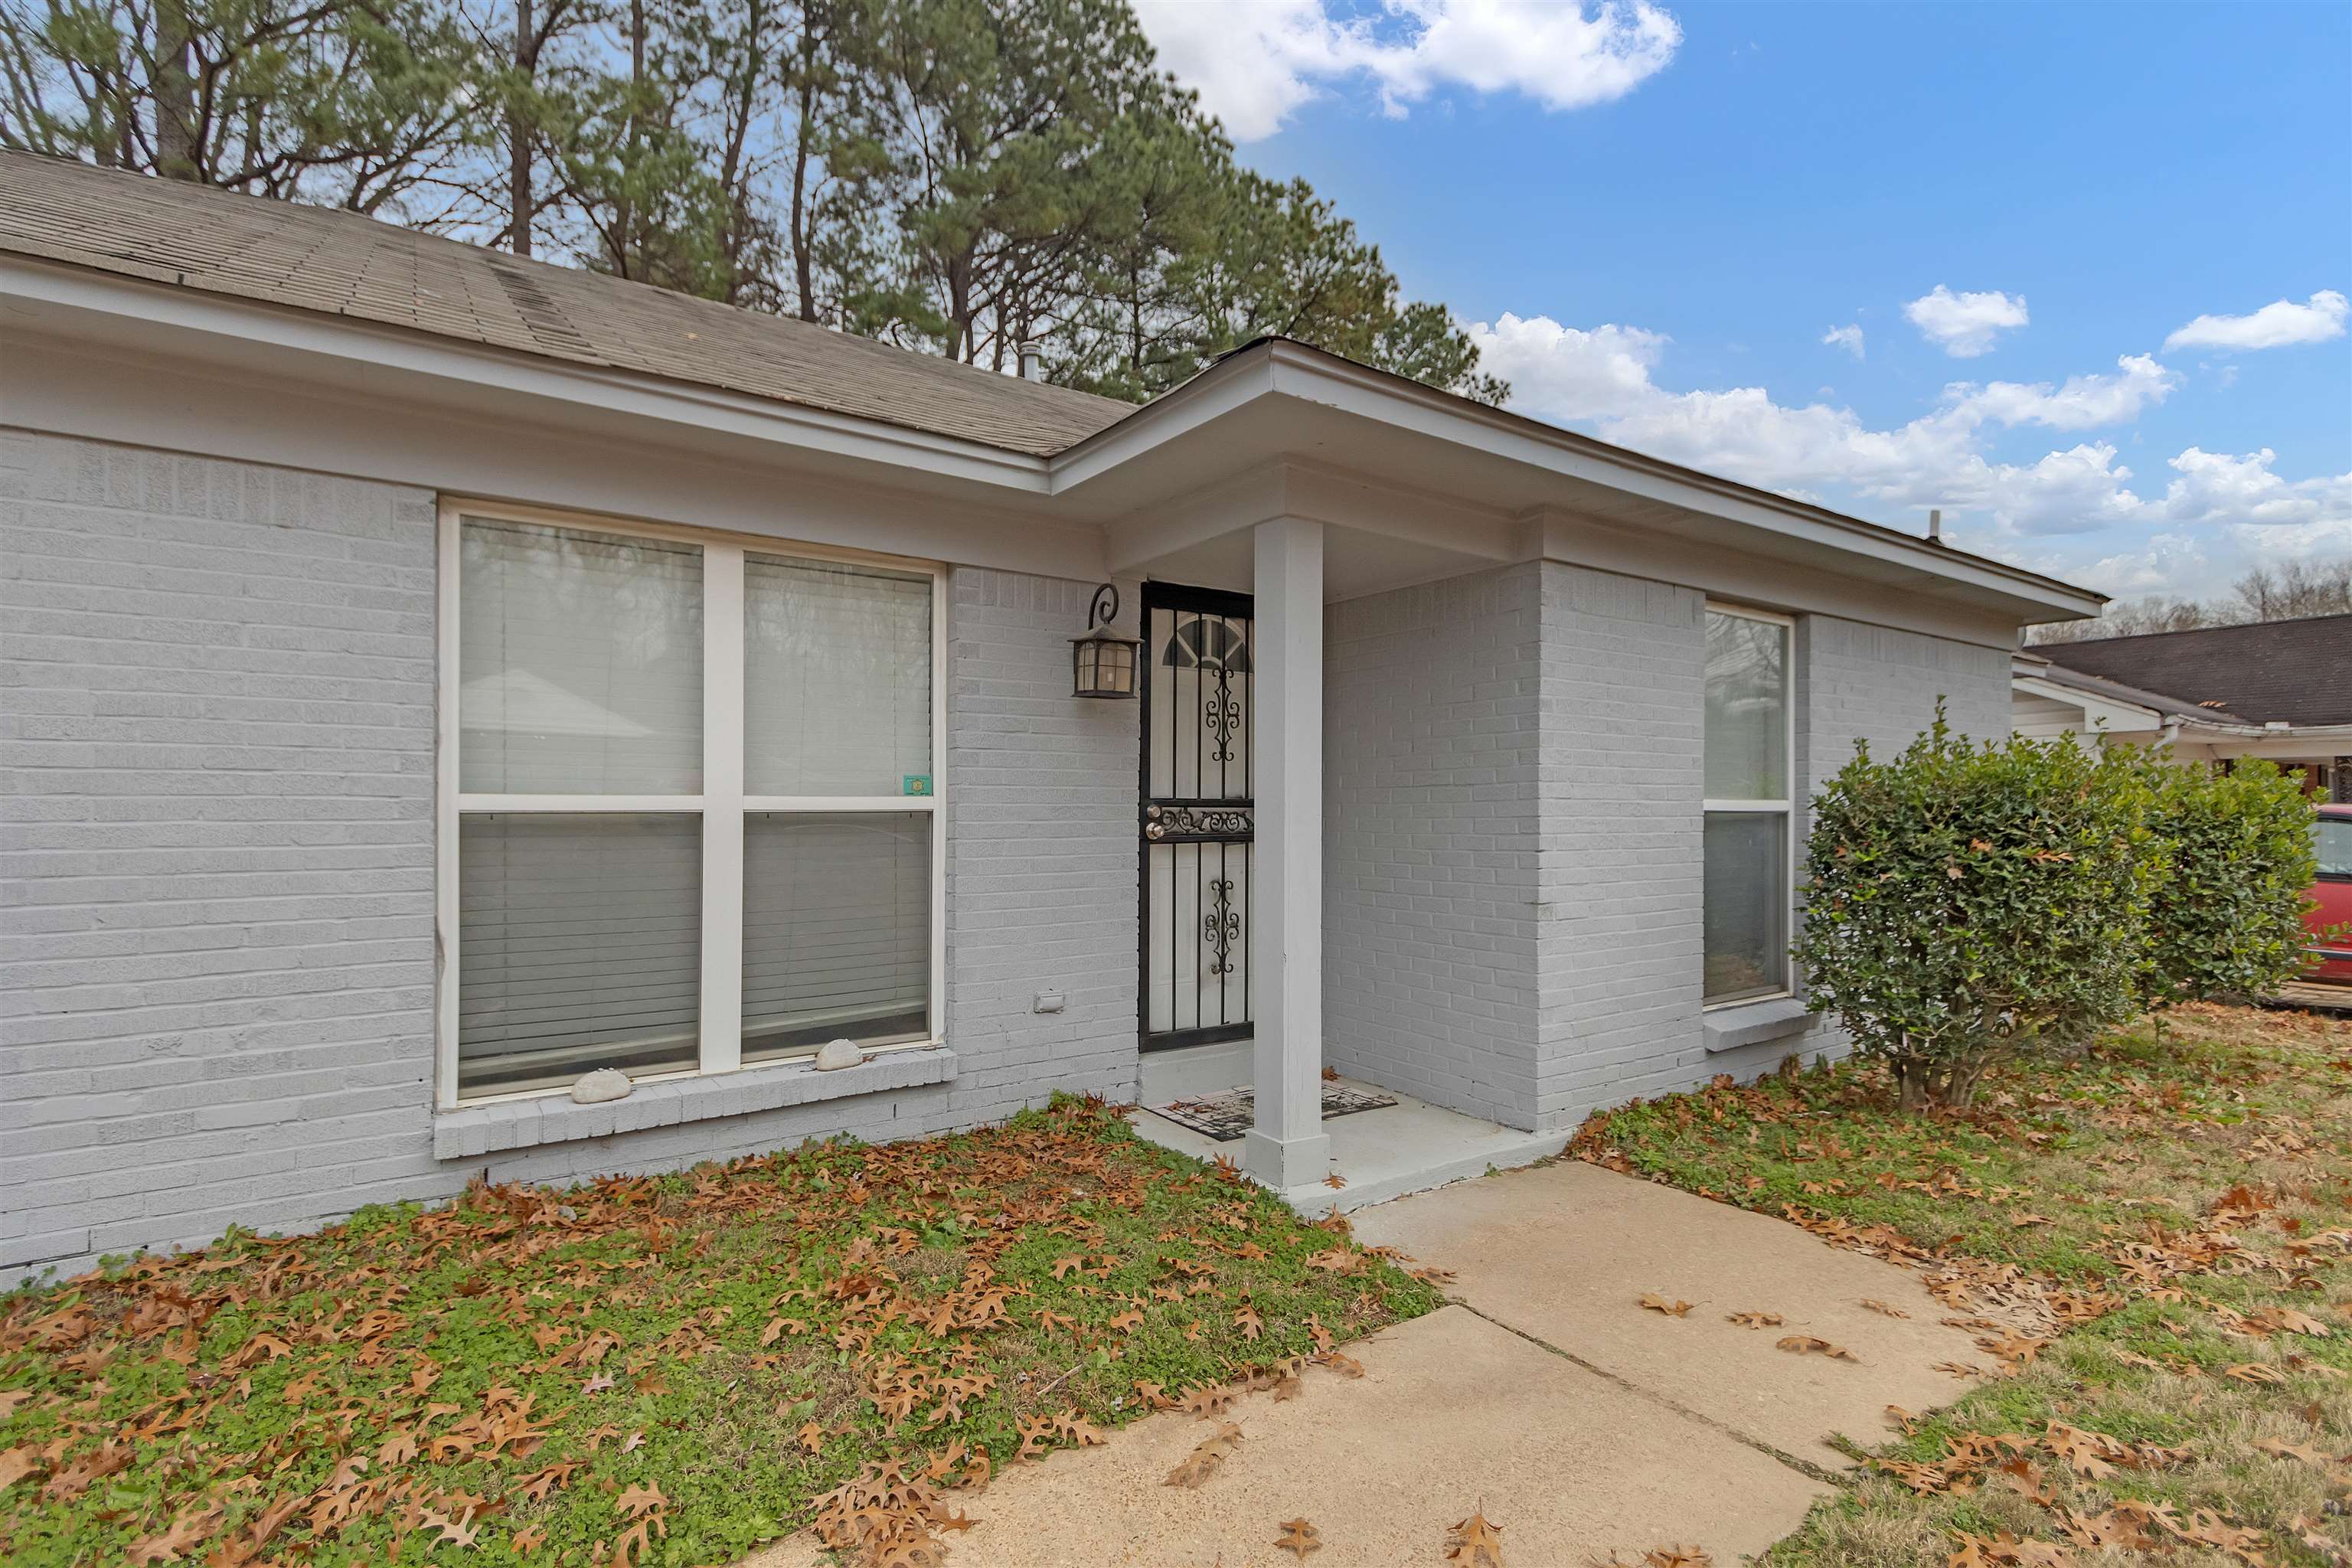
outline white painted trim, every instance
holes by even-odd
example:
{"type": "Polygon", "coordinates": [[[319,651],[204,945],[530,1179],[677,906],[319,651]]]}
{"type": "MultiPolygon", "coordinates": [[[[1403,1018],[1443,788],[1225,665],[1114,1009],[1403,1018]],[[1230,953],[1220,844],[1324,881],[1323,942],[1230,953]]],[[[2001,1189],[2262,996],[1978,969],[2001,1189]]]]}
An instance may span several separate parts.
{"type": "MultiPolygon", "coordinates": [[[[1623,495],[1757,530],[1782,552],[1860,558],[1898,569],[1925,597],[1990,595],[2031,619],[2063,619],[2096,614],[2105,596],[1894,530],[1621,448],[1517,415],[1485,407],[1285,340],[1265,341],[1229,357],[1184,385],[1049,458],[855,416],[538,355],[61,262],[14,255],[0,258],[0,293],[23,303],[16,329],[152,357],[177,354],[262,378],[311,373],[344,388],[404,386],[402,395],[432,403],[436,386],[494,395],[551,426],[580,427],[588,416],[614,416],[646,428],[649,445],[677,447],[717,438],[755,441],[782,455],[896,469],[925,487],[977,487],[1003,497],[1074,498],[1087,483],[1254,402],[1273,398],[1418,435],[1623,495]]],[[[1066,521],[1082,505],[1058,507],[1066,521]]]]}
{"type": "Polygon", "coordinates": [[[1779,625],[1793,629],[1797,622],[1794,616],[1776,611],[1756,607],[1746,604],[1729,602],[1710,597],[1706,600],[1705,607],[1710,611],[1732,616],[1779,625]]]}
{"type": "Polygon", "coordinates": [[[929,796],[901,798],[901,809],[908,799],[920,799],[919,809],[930,812],[930,964],[928,1029],[932,1042],[945,1041],[949,977],[946,934],[948,813],[937,809],[948,781],[948,669],[950,660],[948,603],[950,578],[943,566],[931,570],[932,626],[931,632],[932,714],[929,796]]]}
{"type": "Polygon", "coordinates": [[[702,844],[702,926],[700,937],[699,1068],[705,1074],[732,1072],[741,1066],[743,959],[744,750],[747,725],[745,648],[746,580],[745,552],[739,545],[714,541],[704,544],[704,725],[702,844]]]}
{"type": "Polygon", "coordinates": [[[940,563],[781,540],[444,495],[437,503],[436,588],[436,922],[440,964],[436,999],[436,1109],[447,1111],[518,1097],[509,1094],[458,1099],[458,826],[466,814],[694,813],[702,817],[702,885],[698,1067],[660,1079],[741,1071],[743,841],[745,814],[919,813],[929,819],[929,1038],[875,1049],[929,1048],[942,1044],[945,1016],[945,773],[947,676],[947,572],[940,563]],[[467,519],[521,522],[690,543],[703,552],[703,790],[698,795],[565,795],[460,792],[459,784],[460,596],[463,522],[467,519]],[[928,582],[931,602],[931,793],[927,795],[753,796],[744,794],[746,556],[752,553],[866,565],[928,582]]]}
{"type": "Polygon", "coordinates": [[[1248,940],[1254,1019],[1255,1125],[1244,1137],[1244,1162],[1252,1177],[1278,1192],[1316,1182],[1328,1173],[1329,1138],[1321,1129],[1323,850],[1324,524],[1285,517],[1258,523],[1252,541],[1255,664],[1250,731],[1257,838],[1251,864],[1253,925],[1248,940]]]}
{"type": "Polygon", "coordinates": [[[705,795],[630,795],[485,794],[465,793],[457,795],[457,809],[463,814],[505,813],[524,814],[697,813],[705,809],[705,795]]]}
{"type": "Polygon", "coordinates": [[[444,1111],[457,1107],[459,973],[458,966],[459,908],[458,850],[461,804],[458,790],[458,660],[460,643],[457,601],[461,565],[459,510],[445,499],[436,510],[436,641],[438,673],[436,697],[435,888],[436,969],[434,1104],[444,1111]]]}
{"type": "Polygon", "coordinates": [[[1036,494],[1050,493],[1052,481],[1046,458],[876,419],[646,374],[496,347],[334,313],[141,279],[12,254],[0,254],[0,295],[133,323],[140,333],[184,336],[191,352],[205,345],[259,344],[278,353],[343,366],[363,378],[401,373],[497,390],[512,396],[608,409],[656,424],[726,432],[798,449],[940,472],[1036,494]]]}
{"type": "MultiPolygon", "coordinates": [[[[1795,616],[1709,598],[1704,605],[1706,613],[1775,625],[1780,628],[1784,685],[1782,773],[1790,793],[1783,798],[1749,800],[1706,797],[1702,802],[1702,833],[1706,815],[1717,813],[1757,815],[1778,814],[1782,817],[1784,933],[1793,942],[1798,917],[1795,875],[1798,781],[1796,775],[1797,647],[1795,616]]],[[[1702,1012],[1795,995],[1794,961],[1785,949],[1777,955],[1782,984],[1775,991],[1703,1004],[1702,1012]]],[[[1704,766],[1704,673],[1702,704],[1702,770],[1704,766]]]]}

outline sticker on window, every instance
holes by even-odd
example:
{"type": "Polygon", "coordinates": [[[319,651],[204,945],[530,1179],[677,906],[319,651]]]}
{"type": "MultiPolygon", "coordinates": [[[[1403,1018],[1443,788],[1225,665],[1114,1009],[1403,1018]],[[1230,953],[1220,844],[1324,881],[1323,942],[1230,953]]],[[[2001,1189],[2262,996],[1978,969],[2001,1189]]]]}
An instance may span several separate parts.
{"type": "Polygon", "coordinates": [[[906,796],[928,796],[932,793],[930,774],[907,774],[902,776],[902,795],[906,796]]]}

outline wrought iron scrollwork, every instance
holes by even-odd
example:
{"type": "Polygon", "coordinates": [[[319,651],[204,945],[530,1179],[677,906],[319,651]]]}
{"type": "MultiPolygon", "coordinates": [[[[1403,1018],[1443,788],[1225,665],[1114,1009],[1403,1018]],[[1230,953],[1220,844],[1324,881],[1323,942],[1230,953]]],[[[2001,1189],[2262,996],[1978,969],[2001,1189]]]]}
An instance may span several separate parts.
{"type": "Polygon", "coordinates": [[[1156,842],[1181,841],[1243,841],[1254,837],[1254,811],[1248,807],[1191,806],[1152,805],[1145,810],[1144,837],[1156,842]]]}
{"type": "Polygon", "coordinates": [[[1202,694],[1203,720],[1216,744],[1207,760],[1221,763],[1234,760],[1233,739],[1241,722],[1240,705],[1231,691],[1231,672],[1222,664],[1217,667],[1214,689],[1202,694]]]}
{"type": "Polygon", "coordinates": [[[1211,947],[1213,961],[1208,966],[1209,974],[1223,976],[1232,973],[1234,967],[1230,954],[1242,935],[1243,917],[1233,903],[1234,883],[1230,879],[1219,878],[1210,881],[1206,886],[1213,900],[1213,908],[1202,916],[1203,938],[1211,947]]]}

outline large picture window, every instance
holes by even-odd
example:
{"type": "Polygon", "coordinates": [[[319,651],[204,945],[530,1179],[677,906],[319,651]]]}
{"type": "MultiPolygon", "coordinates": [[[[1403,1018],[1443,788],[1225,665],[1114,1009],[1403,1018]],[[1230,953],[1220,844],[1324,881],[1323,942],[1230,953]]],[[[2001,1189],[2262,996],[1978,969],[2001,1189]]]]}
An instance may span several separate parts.
{"type": "Polygon", "coordinates": [[[1793,762],[1790,621],[1759,612],[1712,605],[1706,611],[1704,745],[1704,1003],[1713,1005],[1784,995],[1790,991],[1788,963],[1793,762]]]}
{"type": "Polygon", "coordinates": [[[876,1047],[939,1038],[940,802],[938,578],[928,569],[688,533],[451,505],[443,510],[440,920],[440,1104],[562,1089],[598,1067],[641,1077],[719,1071],[807,1053],[838,1037],[876,1047]]]}

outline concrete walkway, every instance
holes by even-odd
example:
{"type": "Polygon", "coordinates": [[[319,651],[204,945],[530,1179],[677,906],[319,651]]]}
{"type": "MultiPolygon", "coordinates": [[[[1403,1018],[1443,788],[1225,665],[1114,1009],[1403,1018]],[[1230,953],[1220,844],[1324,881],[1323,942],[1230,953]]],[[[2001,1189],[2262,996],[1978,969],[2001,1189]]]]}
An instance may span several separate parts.
{"type": "MultiPolygon", "coordinates": [[[[1359,1212],[1356,1235],[1454,1271],[1455,1304],[1347,1348],[1367,1371],[1359,1380],[1315,1368],[1294,1401],[1251,1394],[1233,1413],[1245,1436],[1220,1473],[1196,1491],[1161,1484],[1212,1426],[1172,1413],[1147,1417],[1098,1447],[1003,1470],[986,1493],[957,1499],[978,1526],[952,1542],[961,1568],[1201,1568],[1295,1563],[1272,1544],[1281,1521],[1305,1516],[1321,1531],[1313,1568],[1395,1568],[1444,1563],[1447,1527],[1477,1509],[1501,1528],[1507,1563],[1568,1565],[1673,1543],[1697,1545],[1727,1568],[1792,1530],[1848,1463],[1824,1438],[1836,1432],[1867,1445],[1884,1438],[1888,1403],[1921,1410],[1950,1401],[1964,1385],[1934,1363],[1973,1362],[1979,1352],[1907,1270],[1822,1244],[1792,1226],[1590,1166],[1568,1163],[1473,1181],[1359,1212]],[[1851,1362],[1776,1349],[1785,1334],[1816,1335],[1851,1352],[1851,1362]],[[1641,1308],[1643,1292],[1695,1303],[1681,1318],[1641,1308]],[[1726,1321],[1739,1311],[1777,1312],[1783,1325],[1753,1331],[1726,1321]],[[1860,1305],[1866,1298],[1909,1315],[1899,1318],[1860,1305]]],[[[804,1538],[760,1554],[757,1568],[800,1568],[818,1559],[804,1538]]]]}

